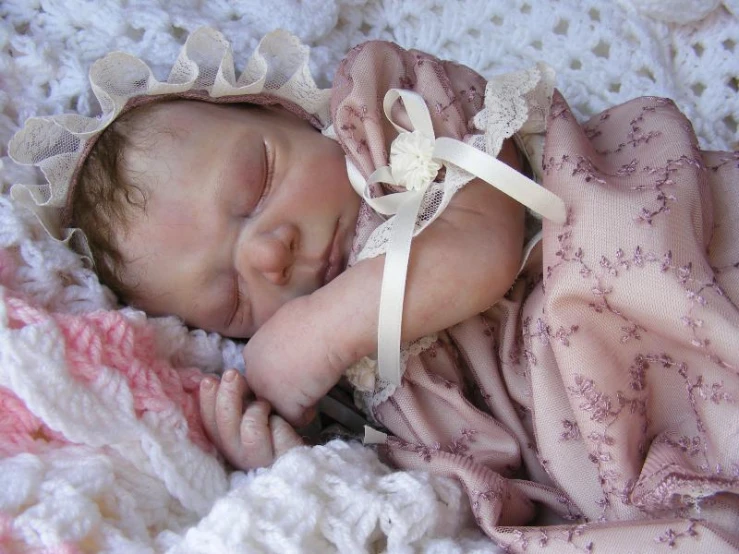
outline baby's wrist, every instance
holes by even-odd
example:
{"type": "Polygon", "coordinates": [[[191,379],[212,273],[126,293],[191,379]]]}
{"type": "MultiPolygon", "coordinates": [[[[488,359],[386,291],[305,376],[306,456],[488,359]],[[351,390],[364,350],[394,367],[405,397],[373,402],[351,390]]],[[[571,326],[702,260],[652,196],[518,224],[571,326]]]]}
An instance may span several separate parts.
{"type": "Polygon", "coordinates": [[[316,314],[316,320],[320,322],[320,338],[326,346],[331,358],[336,361],[336,366],[343,366],[341,373],[346,369],[364,357],[370,355],[376,351],[377,311],[372,309],[372,302],[362,303],[357,303],[357,295],[353,295],[351,301],[342,301],[340,278],[316,291],[307,298],[312,304],[311,311],[316,314]]]}

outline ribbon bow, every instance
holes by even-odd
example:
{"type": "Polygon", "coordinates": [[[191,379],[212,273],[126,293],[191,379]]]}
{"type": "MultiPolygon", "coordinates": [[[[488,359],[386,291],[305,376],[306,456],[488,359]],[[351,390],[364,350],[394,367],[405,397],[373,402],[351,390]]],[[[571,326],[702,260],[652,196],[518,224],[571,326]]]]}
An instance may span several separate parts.
{"type": "Polygon", "coordinates": [[[417,215],[426,191],[434,180],[441,166],[450,163],[487,182],[544,217],[560,224],[566,220],[565,204],[560,198],[494,157],[458,140],[445,137],[435,138],[431,117],[423,97],[412,91],[392,89],[386,93],[383,104],[385,116],[399,133],[391,145],[390,165],[378,168],[365,180],[354,164],[347,158],[348,177],[355,191],[378,213],[396,217],[387,249],[381,289],[378,329],[378,363],[380,378],[397,386],[401,379],[400,358],[402,315],[410,248],[417,215]],[[395,122],[391,116],[391,110],[397,99],[402,99],[412,128],[406,129],[395,122]],[[375,183],[385,183],[406,188],[405,191],[372,198],[369,193],[369,186],[375,183]]]}

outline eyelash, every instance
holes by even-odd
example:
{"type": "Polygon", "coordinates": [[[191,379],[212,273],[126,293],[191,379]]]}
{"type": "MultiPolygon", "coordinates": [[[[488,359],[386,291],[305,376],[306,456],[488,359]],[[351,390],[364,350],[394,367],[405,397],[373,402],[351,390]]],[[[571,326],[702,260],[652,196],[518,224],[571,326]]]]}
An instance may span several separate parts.
{"type": "Polygon", "coordinates": [[[270,164],[271,156],[271,150],[265,141],[264,147],[265,180],[263,186],[262,192],[253,211],[255,212],[258,210],[271,189],[274,171],[272,162],[270,164]]]}
{"type": "Polygon", "coordinates": [[[234,280],[235,282],[235,290],[234,309],[232,314],[229,320],[228,326],[232,326],[234,322],[241,309],[244,298],[241,291],[240,282],[238,275],[236,275],[234,280]]]}

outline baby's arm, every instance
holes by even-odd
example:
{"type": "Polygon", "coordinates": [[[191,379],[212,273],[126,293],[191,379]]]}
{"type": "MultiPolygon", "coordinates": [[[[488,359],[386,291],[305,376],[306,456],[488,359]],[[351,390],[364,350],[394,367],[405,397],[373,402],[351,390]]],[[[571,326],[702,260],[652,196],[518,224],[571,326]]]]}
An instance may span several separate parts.
{"type": "Polygon", "coordinates": [[[302,440],[289,424],[277,415],[270,415],[271,407],[265,400],[253,400],[244,408],[244,400],[249,390],[243,376],[233,369],[225,372],[220,382],[214,378],[207,376],[200,384],[200,404],[201,416],[206,432],[223,456],[236,468],[246,470],[271,464],[274,459],[293,447],[304,444],[302,440]]]}
{"type": "MultiPolygon", "coordinates": [[[[287,303],[254,335],[244,349],[249,384],[257,396],[268,399],[285,418],[296,424],[305,422],[305,413],[334,385],[346,368],[361,358],[376,351],[378,313],[384,256],[361,261],[315,293],[287,303]]],[[[501,298],[514,281],[519,266],[523,240],[523,207],[503,193],[481,181],[473,181],[456,194],[449,206],[434,222],[414,239],[412,244],[403,314],[402,340],[409,341],[446,328],[484,310],[501,298]]],[[[507,144],[500,158],[515,167],[516,159],[512,144],[507,144]]]]}

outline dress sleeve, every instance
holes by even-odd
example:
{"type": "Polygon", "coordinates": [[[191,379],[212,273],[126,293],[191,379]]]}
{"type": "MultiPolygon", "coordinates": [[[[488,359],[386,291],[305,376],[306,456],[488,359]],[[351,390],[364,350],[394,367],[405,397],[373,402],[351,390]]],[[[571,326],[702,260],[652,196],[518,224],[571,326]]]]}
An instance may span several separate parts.
{"type": "MultiPolygon", "coordinates": [[[[414,50],[406,50],[393,43],[375,41],[362,44],[350,51],[337,70],[330,105],[334,135],[341,144],[350,163],[367,179],[374,171],[390,166],[391,143],[399,136],[396,129],[386,116],[383,105],[386,93],[392,89],[411,91],[423,98],[436,138],[445,137],[459,141],[496,158],[504,142],[516,134],[543,132],[553,88],[553,72],[544,66],[498,76],[488,82],[468,67],[414,50]]],[[[476,176],[451,163],[446,163],[444,168],[426,190],[417,213],[413,235],[420,233],[442,213],[457,191],[476,176]]],[[[395,218],[383,219],[364,203],[358,221],[350,264],[386,253],[393,234],[395,218]]],[[[395,388],[381,379],[376,380],[377,361],[371,359],[351,369],[347,376],[354,385],[374,392],[371,404],[384,401],[395,388]]],[[[406,129],[412,128],[401,102],[393,104],[391,118],[406,129]]],[[[400,190],[388,185],[374,183],[369,185],[369,196],[374,198],[400,190]]],[[[406,344],[401,355],[401,365],[405,368],[406,344]]],[[[420,345],[409,345],[412,350],[420,345]]]]}
{"type": "MultiPolygon", "coordinates": [[[[428,106],[436,135],[462,140],[470,133],[472,117],[482,109],[486,81],[477,73],[462,65],[446,61],[416,50],[406,50],[391,42],[371,41],[360,45],[351,50],[339,66],[334,80],[330,108],[335,131],[346,154],[366,178],[373,170],[388,164],[389,144],[397,134],[383,114],[382,104],[386,91],[395,88],[414,91],[422,96],[428,106]]],[[[398,119],[402,122],[402,114],[398,113],[398,119]]],[[[397,112],[403,110],[396,105],[397,112]]]]}
{"type": "MultiPolygon", "coordinates": [[[[435,136],[462,140],[471,135],[473,118],[482,109],[486,81],[476,72],[460,64],[442,60],[420,51],[404,49],[392,42],[370,41],[353,48],[338,67],[333,85],[330,107],[333,124],[333,133],[343,148],[348,159],[366,179],[377,169],[389,165],[390,144],[399,134],[385,116],[382,101],[390,89],[410,90],[422,96],[428,108],[435,136]]],[[[385,253],[395,218],[385,220],[363,203],[359,216],[350,264],[385,253]]],[[[377,361],[373,358],[365,358],[348,370],[347,377],[357,389],[370,396],[373,404],[387,399],[395,387],[377,379],[377,361]]],[[[441,201],[445,195],[452,197],[446,183],[434,182],[427,192],[416,222],[416,234],[428,225],[443,208],[441,201]]],[[[434,335],[402,347],[401,364],[404,368],[409,355],[424,350],[437,339],[434,335]]],[[[396,190],[393,186],[376,184],[370,185],[370,196],[377,197],[396,190]]],[[[392,113],[394,120],[405,127],[410,126],[402,107],[397,102],[392,113]]]]}
{"type": "MultiPolygon", "coordinates": [[[[349,160],[365,179],[377,169],[389,166],[390,145],[398,135],[383,111],[383,99],[391,88],[411,91],[421,96],[427,108],[436,138],[445,137],[461,141],[493,157],[497,157],[505,140],[515,136],[521,150],[526,153],[536,176],[541,154],[533,147],[538,143],[527,139],[536,134],[542,135],[553,92],[554,74],[550,67],[540,64],[528,70],[496,76],[488,82],[468,67],[414,50],[406,50],[393,43],[375,41],[356,46],[340,64],[335,78],[330,106],[333,122],[333,130],[349,160]]],[[[414,234],[418,234],[438,217],[449,204],[454,194],[475,176],[452,163],[447,163],[426,191],[416,221],[414,234]]],[[[373,217],[360,217],[355,244],[356,261],[385,253],[394,222],[392,217],[386,221],[373,217]]],[[[411,128],[402,103],[396,102],[392,109],[391,117],[402,126],[411,128]]],[[[369,195],[374,198],[397,190],[386,185],[374,184],[369,186],[369,195]]],[[[534,205],[519,194],[518,200],[530,207],[534,205]]]]}
{"type": "MultiPolygon", "coordinates": [[[[472,129],[472,119],[482,108],[486,81],[478,74],[462,65],[446,61],[416,50],[406,50],[391,42],[371,41],[360,45],[351,50],[338,68],[332,92],[331,109],[334,131],[349,160],[359,171],[365,179],[377,169],[389,165],[390,144],[399,135],[386,117],[383,108],[384,95],[391,89],[409,90],[420,95],[427,106],[436,137],[446,137],[462,140],[469,136],[472,129]]],[[[427,191],[418,214],[414,234],[418,234],[442,212],[455,192],[473,177],[468,173],[446,169],[445,176],[437,178],[427,191]]],[[[360,214],[354,249],[354,262],[384,254],[393,228],[394,218],[385,220],[373,213],[360,214]]],[[[397,102],[393,108],[392,116],[401,126],[410,127],[402,102],[397,102]]],[[[369,195],[374,198],[400,189],[387,185],[374,184],[369,187],[369,195]]]]}

